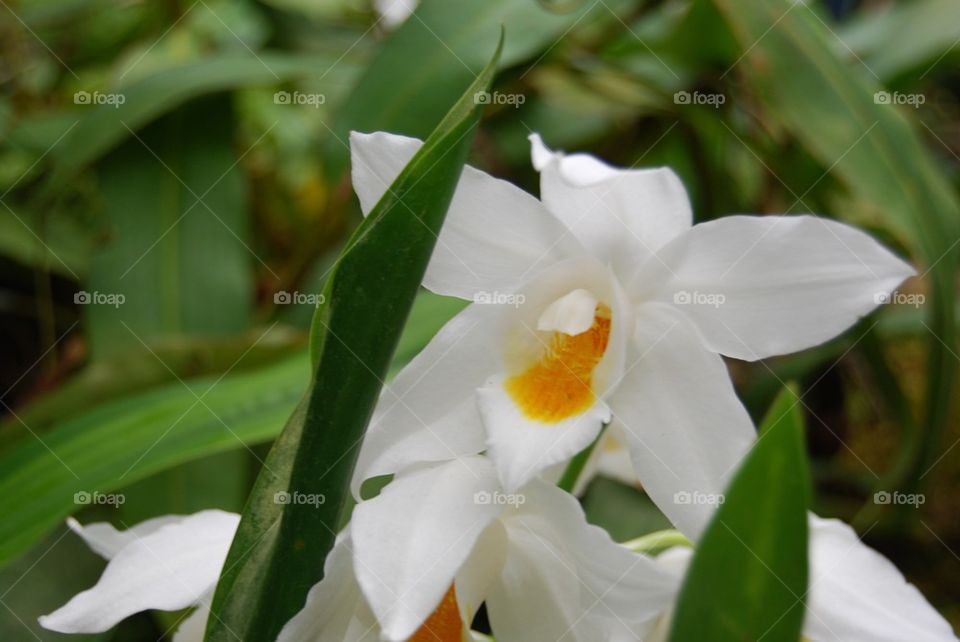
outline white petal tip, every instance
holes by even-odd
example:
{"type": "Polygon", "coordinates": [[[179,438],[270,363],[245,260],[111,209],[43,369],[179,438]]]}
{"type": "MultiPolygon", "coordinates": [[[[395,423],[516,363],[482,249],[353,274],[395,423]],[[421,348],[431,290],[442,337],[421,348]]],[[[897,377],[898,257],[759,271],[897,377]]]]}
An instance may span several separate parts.
{"type": "Polygon", "coordinates": [[[531,146],[531,157],[534,168],[539,171],[548,165],[556,154],[544,144],[541,137],[536,132],[528,136],[531,146]]]}
{"type": "Polygon", "coordinates": [[[94,631],[89,631],[74,624],[72,626],[70,620],[58,616],[59,610],[50,614],[39,616],[37,621],[41,627],[47,630],[68,634],[75,633],[94,633],[94,631]]]}

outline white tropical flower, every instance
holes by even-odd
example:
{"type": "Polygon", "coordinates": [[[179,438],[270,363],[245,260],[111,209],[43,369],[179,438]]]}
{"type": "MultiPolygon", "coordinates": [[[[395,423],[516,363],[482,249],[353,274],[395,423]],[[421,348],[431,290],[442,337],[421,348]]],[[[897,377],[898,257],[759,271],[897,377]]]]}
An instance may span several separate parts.
{"type": "MultiPolygon", "coordinates": [[[[802,632],[805,642],[944,642],[957,640],[950,625],[926,600],[915,586],[909,583],[890,561],[862,543],[854,530],[839,520],[822,518],[809,514],[809,586],[805,596],[806,608],[802,632]]],[[[677,589],[693,553],[691,549],[678,547],[666,551],[655,559],[672,573],[677,589]]],[[[663,614],[646,642],[664,642],[668,639],[672,607],[663,614]]]]}
{"type": "MultiPolygon", "coordinates": [[[[867,235],[847,225],[813,216],[730,216],[693,226],[689,200],[678,177],[670,169],[615,169],[588,155],[552,153],[533,135],[533,165],[540,171],[541,200],[471,167],[465,166],[423,284],[436,293],[477,301],[451,320],[383,393],[361,453],[353,490],[371,476],[393,473],[422,461],[438,461],[487,450],[507,490],[517,489],[547,467],[561,463],[590,444],[606,421],[621,428],[644,488],[674,523],[696,533],[709,517],[709,506],[677,512],[671,497],[680,490],[720,493],[755,436],[751,421],[736,396],[720,355],[752,360],[808,348],[836,336],[868,312],[914,270],[867,235]]],[[[351,135],[354,186],[364,212],[369,212],[422,143],[414,139],[383,133],[351,135]]]]}
{"type": "Polygon", "coordinates": [[[82,526],[73,519],[68,520],[69,526],[97,553],[110,561],[95,586],[74,596],[69,602],[54,612],[39,618],[40,625],[50,630],[66,633],[97,633],[107,631],[129,615],[149,609],[172,611],[193,607],[198,607],[178,628],[173,642],[202,642],[209,612],[209,604],[239,520],[238,515],[217,510],[206,510],[187,516],[165,516],[145,521],[127,530],[118,531],[108,523],[98,523],[82,526]]]}
{"type": "Polygon", "coordinates": [[[648,633],[656,616],[668,607],[675,590],[669,573],[650,559],[613,542],[605,531],[588,524],[578,503],[571,495],[543,481],[534,479],[517,494],[504,494],[492,465],[486,457],[474,456],[413,469],[397,476],[376,498],[360,503],[352,514],[349,538],[342,538],[327,560],[324,579],[311,590],[304,609],[289,623],[280,636],[281,642],[329,641],[334,642],[384,639],[392,642],[440,640],[446,642],[463,640],[476,610],[484,601],[497,642],[542,642],[635,639],[648,633]]]}

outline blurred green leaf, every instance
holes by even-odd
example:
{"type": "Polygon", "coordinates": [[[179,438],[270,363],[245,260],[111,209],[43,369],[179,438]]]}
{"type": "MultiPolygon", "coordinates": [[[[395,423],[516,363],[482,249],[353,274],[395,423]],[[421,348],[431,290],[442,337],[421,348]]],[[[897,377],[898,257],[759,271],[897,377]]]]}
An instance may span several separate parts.
{"type": "Polygon", "coordinates": [[[57,216],[48,216],[46,212],[36,212],[3,202],[0,208],[0,253],[24,265],[32,266],[40,270],[48,270],[67,278],[78,279],[86,272],[92,251],[95,246],[94,229],[58,211],[57,216]]]}
{"type": "Polygon", "coordinates": [[[22,552],[59,521],[84,506],[73,501],[75,492],[112,491],[172,466],[201,456],[261,442],[275,436],[303,391],[308,370],[303,354],[261,371],[224,378],[208,377],[188,380],[106,404],[62,424],[37,438],[30,438],[18,448],[0,457],[0,540],[0,565],[22,552]]]}
{"type": "Polygon", "coordinates": [[[490,63],[468,88],[351,237],[324,288],[325,299],[315,313],[311,341],[313,379],[307,393],[269,454],[245,509],[212,603],[206,640],[273,639],[302,605],[310,588],[323,577],[323,562],[333,545],[343,512],[348,507],[349,484],[361,442],[395,350],[467,156],[479,116],[474,94],[489,88],[503,44],[502,39],[490,63]],[[277,502],[277,492],[324,498],[321,504],[277,502]]]}
{"type": "Polygon", "coordinates": [[[927,267],[931,283],[927,324],[929,332],[924,428],[899,449],[906,460],[891,468],[893,476],[880,480],[881,488],[904,488],[904,492],[918,492],[922,473],[937,456],[948,421],[957,361],[943,346],[956,346],[955,285],[958,240],[960,236],[960,206],[953,188],[905,115],[910,107],[898,105],[874,81],[861,62],[848,63],[833,55],[832,35],[813,7],[800,2],[786,7],[775,0],[751,0],[744,2],[713,0],[734,31],[744,53],[730,70],[740,73],[766,108],[764,117],[787,130],[872,213],[870,218],[852,222],[884,228],[912,251],[927,267]]]}
{"type": "Polygon", "coordinates": [[[88,364],[82,370],[22,408],[16,408],[17,416],[4,418],[0,423],[0,453],[7,452],[35,434],[42,435],[56,425],[81,415],[102,404],[150,390],[177,380],[219,375],[228,372],[235,374],[257,370],[276,364],[282,359],[304,351],[304,337],[284,325],[265,329],[260,327],[242,335],[225,339],[186,339],[179,337],[154,343],[146,347],[88,364]]]}
{"type": "Polygon", "coordinates": [[[807,511],[810,489],[810,478],[806,459],[803,423],[799,400],[793,390],[787,388],[777,398],[763,422],[758,440],[736,474],[714,516],[701,538],[685,578],[674,614],[670,641],[677,642],[768,640],[772,642],[797,642],[801,636],[808,576],[807,511]]]}
{"type": "Polygon", "coordinates": [[[77,124],[51,152],[52,170],[47,183],[47,189],[56,189],[83,167],[108,151],[150,121],[193,98],[206,94],[243,87],[271,85],[320,73],[330,85],[343,82],[352,72],[348,63],[333,64],[325,57],[294,55],[262,52],[258,54],[221,54],[164,71],[115,89],[99,89],[103,93],[121,93],[125,100],[119,105],[80,106],[77,111],[77,124]]]}
{"type": "Polygon", "coordinates": [[[340,110],[332,128],[334,139],[327,146],[332,176],[337,176],[346,165],[348,154],[346,137],[350,130],[365,131],[382,130],[422,138],[429,134],[431,126],[459,96],[459,89],[473,80],[486,63],[488,54],[496,44],[496,32],[502,25],[509,35],[499,65],[507,67],[534,56],[541,50],[554,44],[574,26],[582,27],[594,19],[611,18],[611,11],[622,10],[628,3],[617,0],[601,3],[582,3],[573,11],[562,13],[551,11],[534,0],[490,0],[452,3],[447,0],[422,0],[414,13],[383,45],[340,110]]]}
{"type": "MultiPolygon", "coordinates": [[[[109,241],[95,256],[85,287],[93,301],[84,307],[92,361],[126,352],[147,350],[154,361],[159,359],[149,346],[156,338],[182,335],[216,337],[246,331],[251,319],[255,252],[250,246],[250,218],[245,185],[232,146],[234,120],[229,96],[211,95],[194,100],[146,127],[98,164],[109,241]],[[117,305],[97,304],[95,297],[102,295],[124,297],[117,305]]],[[[131,485],[125,492],[127,501],[119,510],[121,521],[132,524],[162,514],[191,513],[207,507],[239,511],[248,488],[245,452],[225,452],[205,461],[189,462],[131,485]]]]}
{"type": "Polygon", "coordinates": [[[43,629],[37,621],[37,617],[51,612],[64,604],[74,595],[94,585],[103,571],[105,564],[103,559],[91,553],[89,547],[62,524],[27,555],[0,571],[0,586],[4,586],[3,603],[6,607],[0,611],[0,639],[13,641],[32,640],[43,642],[71,640],[78,642],[120,641],[112,632],[71,636],[43,629]]]}
{"type": "Polygon", "coordinates": [[[890,4],[878,10],[864,12],[856,17],[840,31],[834,50],[839,57],[857,57],[882,80],[889,80],[909,70],[922,67],[921,79],[936,66],[941,65],[940,70],[947,73],[950,69],[949,62],[942,61],[957,44],[957,26],[960,22],[960,4],[954,0],[918,0],[913,2],[890,4]]]}
{"type": "Polygon", "coordinates": [[[141,347],[159,337],[178,335],[213,336],[242,332],[249,326],[252,308],[254,250],[250,249],[250,223],[243,180],[231,147],[232,121],[229,102],[223,97],[210,97],[162,118],[109,155],[99,167],[109,239],[94,258],[87,284],[89,303],[83,307],[94,360],[141,347]],[[97,296],[117,296],[117,305],[96,302],[97,296]]]}
{"type": "MultiPolygon", "coordinates": [[[[306,350],[298,355],[248,373],[193,378],[106,403],[85,414],[73,416],[47,431],[35,432],[29,427],[18,447],[0,455],[0,547],[0,568],[26,550],[62,519],[84,507],[73,502],[75,492],[110,492],[192,459],[260,443],[276,437],[304,390],[309,371],[306,350]]],[[[456,312],[459,303],[421,291],[402,337],[390,372],[396,372],[425,345],[437,330],[456,312]]],[[[30,410],[20,417],[32,426],[30,410]]],[[[171,359],[175,367],[183,359],[171,359]]]]}

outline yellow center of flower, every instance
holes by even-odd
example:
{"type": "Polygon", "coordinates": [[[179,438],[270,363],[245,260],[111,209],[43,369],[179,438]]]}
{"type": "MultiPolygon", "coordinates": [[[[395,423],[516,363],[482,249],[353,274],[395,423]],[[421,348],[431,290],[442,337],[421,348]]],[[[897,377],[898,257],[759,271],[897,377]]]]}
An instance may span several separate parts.
{"type": "Polygon", "coordinates": [[[455,588],[452,584],[437,607],[407,642],[463,642],[463,626],[456,597],[455,588]]]}
{"type": "Polygon", "coordinates": [[[551,344],[546,347],[539,361],[522,372],[507,379],[504,388],[526,417],[546,423],[555,423],[583,412],[595,402],[596,396],[592,388],[593,371],[602,358],[608,344],[611,321],[608,314],[599,306],[591,327],[582,333],[573,336],[555,331],[551,344]]]}

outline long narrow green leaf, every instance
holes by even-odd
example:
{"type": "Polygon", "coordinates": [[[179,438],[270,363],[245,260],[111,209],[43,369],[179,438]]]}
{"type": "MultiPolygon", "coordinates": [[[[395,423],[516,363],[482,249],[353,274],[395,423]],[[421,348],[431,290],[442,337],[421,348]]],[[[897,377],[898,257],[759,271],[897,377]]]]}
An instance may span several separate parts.
{"type": "Polygon", "coordinates": [[[874,10],[861,12],[840,30],[834,51],[841,57],[856,56],[883,80],[888,80],[912,69],[921,69],[920,80],[936,67],[940,72],[948,73],[951,68],[949,54],[957,55],[954,48],[957,43],[957,25],[960,21],[960,4],[952,0],[918,0],[913,2],[890,4],[874,10]]]}
{"type": "Polygon", "coordinates": [[[800,639],[808,577],[807,510],[810,487],[809,472],[805,454],[803,424],[799,403],[794,392],[788,388],[777,398],[762,424],[760,437],[734,478],[721,504],[702,537],[684,582],[673,619],[670,642],[740,642],[760,639],[771,642],[796,642],[800,639]]]}
{"type": "Polygon", "coordinates": [[[275,436],[305,388],[304,381],[309,372],[306,358],[302,355],[258,372],[232,376],[227,381],[212,376],[187,381],[188,389],[179,383],[112,402],[36,436],[27,436],[25,444],[0,459],[0,566],[27,549],[65,517],[86,507],[74,501],[75,493],[110,492],[172,466],[202,456],[260,442],[275,436]]]}
{"type": "Polygon", "coordinates": [[[247,504],[213,600],[207,631],[207,640],[272,639],[303,604],[310,587],[322,577],[325,557],[332,547],[347,500],[349,483],[361,442],[415,294],[419,286],[470,147],[479,114],[474,94],[490,87],[502,45],[502,38],[496,54],[405,168],[351,238],[326,285],[324,303],[315,313],[311,348],[314,376],[310,389],[270,453],[247,504]],[[278,502],[279,492],[295,501],[278,502]]]}
{"type": "MultiPolygon", "coordinates": [[[[204,456],[254,445],[276,437],[303,393],[310,370],[306,351],[275,364],[247,372],[237,372],[249,362],[265,359],[249,351],[242,365],[237,365],[237,349],[232,348],[223,368],[235,365],[234,374],[188,378],[144,392],[116,399],[77,416],[77,399],[94,398],[107,373],[100,369],[78,388],[64,391],[66,398],[17,415],[16,425],[23,431],[17,447],[10,443],[0,461],[0,568],[27,550],[68,515],[86,507],[73,501],[76,492],[110,493],[158,472],[204,456]],[[56,413],[69,418],[45,431],[40,427],[56,413]]],[[[457,302],[421,291],[391,367],[392,374],[414,356],[461,305],[457,302]]],[[[159,351],[172,369],[191,359],[159,351]]],[[[155,365],[171,376],[152,356],[144,353],[142,360],[155,365]]],[[[110,373],[127,372],[111,362],[110,373]]]]}

